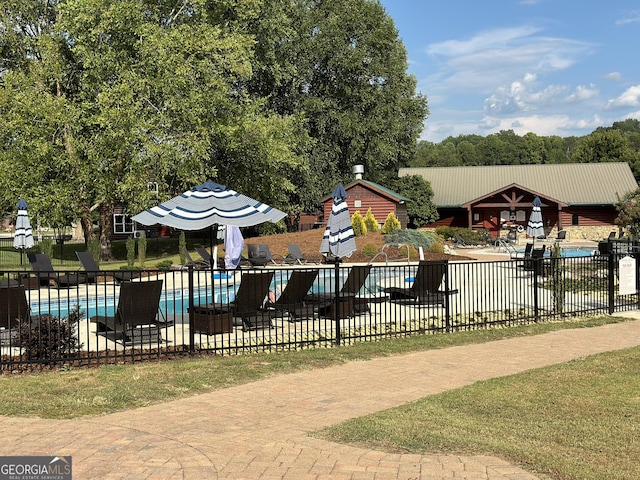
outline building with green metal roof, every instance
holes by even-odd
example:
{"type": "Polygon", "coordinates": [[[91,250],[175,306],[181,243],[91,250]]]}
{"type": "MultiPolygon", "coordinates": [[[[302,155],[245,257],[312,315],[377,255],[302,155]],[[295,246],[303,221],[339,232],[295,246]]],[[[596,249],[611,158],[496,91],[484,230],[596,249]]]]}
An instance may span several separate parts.
{"type": "Polygon", "coordinates": [[[437,206],[441,218],[432,226],[445,225],[489,230],[493,236],[499,236],[502,229],[524,228],[532,208],[532,201],[537,195],[542,201],[542,212],[547,230],[589,227],[613,227],[617,212],[615,206],[620,196],[639,187],[628,164],[623,162],[605,163],[516,165],[420,168],[401,168],[398,176],[419,175],[430,183],[434,193],[433,201],[437,206]]]}

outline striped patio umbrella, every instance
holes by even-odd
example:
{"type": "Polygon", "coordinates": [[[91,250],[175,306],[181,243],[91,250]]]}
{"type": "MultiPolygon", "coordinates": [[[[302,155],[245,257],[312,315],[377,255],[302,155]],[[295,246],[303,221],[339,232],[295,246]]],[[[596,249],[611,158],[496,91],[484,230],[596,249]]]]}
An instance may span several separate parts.
{"type": "Polygon", "coordinates": [[[18,213],[17,214],[14,239],[13,244],[15,249],[21,249],[21,265],[23,262],[23,255],[25,250],[32,247],[34,245],[34,241],[28,213],[28,203],[22,198],[20,198],[17,204],[18,213]]]}
{"type": "Polygon", "coordinates": [[[342,184],[338,184],[332,194],[334,200],[330,214],[320,247],[320,252],[326,256],[340,259],[349,256],[357,249],[355,240],[355,236],[346,200],[347,196],[346,192],[342,184]]]}
{"type": "Polygon", "coordinates": [[[527,235],[533,238],[534,242],[536,238],[545,236],[545,234],[541,208],[542,203],[540,199],[536,196],[532,203],[533,203],[533,209],[528,222],[526,230],[527,235]]]}
{"type": "Polygon", "coordinates": [[[146,225],[160,224],[183,230],[200,230],[217,224],[232,225],[240,227],[251,226],[270,221],[275,223],[286,216],[284,212],[213,182],[209,180],[159,205],[144,211],[132,217],[134,221],[146,225]]]}

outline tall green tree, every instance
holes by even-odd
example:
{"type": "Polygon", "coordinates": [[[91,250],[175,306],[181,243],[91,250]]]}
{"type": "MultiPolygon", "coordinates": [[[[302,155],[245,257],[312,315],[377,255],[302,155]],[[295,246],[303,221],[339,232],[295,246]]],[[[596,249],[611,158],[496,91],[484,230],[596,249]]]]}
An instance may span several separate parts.
{"type": "Polygon", "coordinates": [[[391,18],[376,0],[269,0],[264,3],[261,20],[256,26],[256,68],[249,87],[268,100],[270,107],[280,114],[301,113],[310,141],[305,144],[310,166],[297,172],[298,202],[304,209],[313,209],[331,190],[330,185],[353,178],[351,170],[354,165],[364,164],[366,179],[378,181],[397,175],[398,166],[407,162],[413,155],[415,144],[428,111],[426,98],[416,93],[416,79],[407,73],[408,66],[406,52],[391,18]]]}
{"type": "Polygon", "coordinates": [[[412,228],[417,228],[435,221],[439,218],[437,207],[432,201],[434,193],[429,182],[419,175],[410,175],[397,178],[394,183],[394,190],[412,200],[407,203],[408,226],[412,228]]]}
{"type": "Polygon", "coordinates": [[[155,181],[161,184],[161,199],[169,197],[224,170],[232,187],[244,184],[261,200],[283,207],[287,202],[287,193],[294,189],[287,167],[301,164],[296,143],[304,140],[299,121],[292,117],[275,114],[264,107],[264,100],[247,94],[246,83],[252,76],[254,38],[238,26],[260,14],[253,0],[223,0],[213,3],[203,0],[170,2],[139,0],[81,0],[44,3],[28,0],[3,11],[2,25],[13,25],[27,18],[29,25],[0,32],[3,51],[11,45],[25,45],[23,55],[5,61],[1,82],[0,107],[4,122],[0,129],[5,145],[0,161],[3,167],[14,166],[28,172],[22,179],[3,175],[2,182],[30,192],[43,212],[47,202],[57,198],[68,205],[67,210],[84,219],[85,239],[91,236],[91,210],[100,210],[102,258],[110,258],[111,217],[115,206],[124,203],[132,214],[151,204],[146,182],[155,181]],[[247,168],[235,168],[242,157],[247,168]]]}

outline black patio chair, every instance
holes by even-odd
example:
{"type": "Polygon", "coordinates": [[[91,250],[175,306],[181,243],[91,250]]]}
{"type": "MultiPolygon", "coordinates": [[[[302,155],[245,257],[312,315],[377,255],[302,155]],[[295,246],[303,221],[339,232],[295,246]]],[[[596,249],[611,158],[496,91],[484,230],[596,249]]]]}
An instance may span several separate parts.
{"type": "Polygon", "coordinates": [[[90,318],[90,322],[96,324],[96,333],[127,345],[146,343],[159,343],[163,342],[160,326],[168,323],[158,320],[160,299],[162,290],[163,280],[155,280],[151,281],[126,281],[121,284],[117,306],[114,315],[95,315],[90,318]]]}
{"type": "Polygon", "coordinates": [[[91,252],[86,251],[84,252],[80,252],[76,251],[76,255],[86,273],[87,282],[95,282],[98,278],[102,278],[106,279],[111,278],[117,282],[121,282],[134,279],[139,278],[140,273],[131,271],[124,271],[114,270],[107,271],[100,269],[91,252]]]}
{"type": "Polygon", "coordinates": [[[457,289],[441,290],[440,288],[445,277],[448,266],[448,261],[444,260],[442,261],[420,261],[418,268],[414,276],[414,280],[412,286],[407,288],[401,287],[388,287],[384,289],[385,293],[389,294],[391,301],[397,303],[423,305],[444,305],[446,301],[446,296],[459,293],[457,289]]]}
{"type": "MultiPolygon", "coordinates": [[[[88,282],[88,275],[81,273],[76,273],[60,274],[55,272],[48,254],[37,254],[29,253],[28,258],[33,271],[36,275],[37,283],[41,286],[70,287],[88,282]]],[[[23,281],[29,281],[27,277],[23,281]]]]}
{"type": "Polygon", "coordinates": [[[19,332],[18,325],[20,321],[29,321],[31,316],[30,309],[26,296],[26,291],[24,285],[15,285],[17,286],[0,287],[0,345],[5,346],[18,346],[19,338],[19,332]]]}
{"type": "Polygon", "coordinates": [[[314,313],[314,305],[306,301],[306,297],[313,285],[319,273],[317,269],[313,270],[294,269],[291,273],[285,287],[278,297],[273,301],[268,302],[265,307],[273,316],[282,315],[287,316],[289,321],[294,322],[306,317],[312,317],[314,313]]]}

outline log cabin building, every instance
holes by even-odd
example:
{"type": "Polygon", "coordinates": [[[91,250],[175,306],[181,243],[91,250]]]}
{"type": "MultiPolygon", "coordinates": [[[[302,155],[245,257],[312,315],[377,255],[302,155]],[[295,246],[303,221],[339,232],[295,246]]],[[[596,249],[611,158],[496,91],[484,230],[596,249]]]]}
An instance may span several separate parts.
{"type": "MultiPolygon", "coordinates": [[[[380,226],[383,225],[389,213],[394,212],[402,227],[406,229],[408,220],[406,202],[411,200],[379,184],[359,178],[344,187],[348,196],[347,201],[349,209],[349,213],[352,217],[356,211],[360,211],[363,217],[367,214],[368,209],[371,208],[372,213],[380,226]]],[[[322,199],[325,223],[328,220],[333,203],[333,199],[330,195],[322,199]]]]}
{"type": "Polygon", "coordinates": [[[434,193],[433,201],[437,206],[440,218],[428,227],[448,226],[487,230],[493,238],[500,236],[507,230],[524,231],[531,212],[533,199],[538,196],[542,202],[542,211],[546,234],[565,229],[584,238],[595,237],[616,227],[615,220],[618,214],[616,207],[619,197],[638,188],[638,184],[634,177],[628,164],[623,162],[606,163],[513,165],[421,168],[401,168],[398,176],[419,175],[430,183],[434,193]]]}

